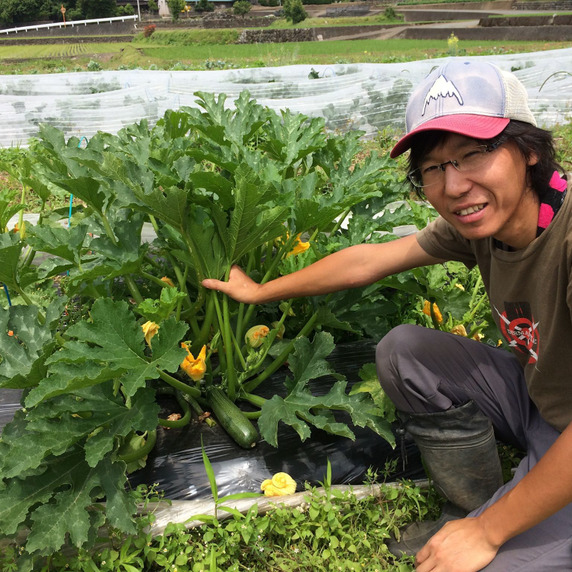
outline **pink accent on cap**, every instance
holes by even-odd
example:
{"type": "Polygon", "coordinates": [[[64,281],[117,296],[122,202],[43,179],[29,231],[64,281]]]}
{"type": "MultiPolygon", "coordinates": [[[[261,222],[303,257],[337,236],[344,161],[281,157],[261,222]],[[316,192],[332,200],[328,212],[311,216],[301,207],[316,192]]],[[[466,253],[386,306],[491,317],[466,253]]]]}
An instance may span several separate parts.
{"type": "Polygon", "coordinates": [[[503,131],[510,121],[508,118],[484,116],[482,115],[467,115],[460,114],[439,117],[424,123],[418,128],[413,130],[403,137],[399,141],[393,148],[390,153],[390,157],[394,158],[406,151],[411,145],[411,139],[418,133],[430,130],[439,130],[446,131],[479,139],[489,139],[495,137],[503,131]]]}

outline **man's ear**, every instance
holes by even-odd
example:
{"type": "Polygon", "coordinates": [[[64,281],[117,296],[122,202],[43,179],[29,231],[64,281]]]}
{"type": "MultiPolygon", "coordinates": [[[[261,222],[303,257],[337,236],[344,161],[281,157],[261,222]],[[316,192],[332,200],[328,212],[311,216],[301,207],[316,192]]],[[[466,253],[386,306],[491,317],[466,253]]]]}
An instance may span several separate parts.
{"type": "Polygon", "coordinates": [[[527,166],[532,166],[538,163],[539,159],[538,155],[537,154],[533,152],[534,153],[531,153],[527,160],[527,166]]]}

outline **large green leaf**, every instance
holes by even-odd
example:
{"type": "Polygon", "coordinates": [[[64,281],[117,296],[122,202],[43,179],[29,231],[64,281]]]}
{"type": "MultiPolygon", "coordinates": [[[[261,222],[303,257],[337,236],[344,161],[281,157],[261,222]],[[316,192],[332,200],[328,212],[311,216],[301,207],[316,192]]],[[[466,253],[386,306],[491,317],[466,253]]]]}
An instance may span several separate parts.
{"type": "Polygon", "coordinates": [[[335,381],[329,393],[322,396],[313,396],[308,387],[309,380],[328,375],[336,377],[331,367],[324,358],[331,353],[334,346],[331,335],[324,333],[318,333],[311,344],[307,337],[296,341],[296,351],[289,357],[289,366],[294,376],[293,380],[287,380],[286,385],[291,390],[285,398],[276,395],[264,403],[258,425],[262,437],[273,446],[278,446],[278,426],[280,422],[290,425],[299,435],[303,442],[311,435],[311,425],[326,432],[354,439],[354,434],[346,423],[337,421],[334,411],[342,411],[349,414],[354,425],[369,428],[392,443],[393,439],[390,424],[383,418],[377,415],[375,405],[366,394],[347,395],[346,391],[347,383],[342,380],[335,381]]]}
{"type": "Polygon", "coordinates": [[[29,243],[35,250],[49,254],[77,264],[81,259],[81,250],[88,228],[84,225],[79,225],[71,228],[38,226],[34,227],[30,232],[29,243]]]}
{"type": "Polygon", "coordinates": [[[46,360],[53,352],[55,347],[54,332],[57,326],[66,300],[62,298],[53,302],[48,308],[43,323],[39,318],[39,311],[37,307],[31,306],[12,306],[7,309],[0,307],[0,387],[11,388],[26,388],[36,386],[45,376],[47,368],[45,364],[46,360]]]}
{"type": "Polygon", "coordinates": [[[281,236],[284,232],[284,225],[286,218],[287,208],[277,206],[273,207],[267,204],[268,197],[271,192],[255,174],[249,170],[244,170],[239,169],[236,174],[235,205],[232,213],[229,231],[229,239],[232,262],[236,262],[244,255],[258,246],[281,236]]]}
{"type": "Polygon", "coordinates": [[[302,114],[285,110],[278,114],[273,114],[269,116],[270,121],[266,133],[266,138],[261,147],[272,157],[284,165],[289,177],[294,175],[295,166],[302,158],[319,149],[324,145],[326,138],[324,118],[309,118],[302,114]]]}
{"type": "Polygon", "coordinates": [[[20,241],[18,234],[11,234],[5,233],[0,235],[0,282],[6,284],[9,288],[18,287],[20,283],[19,278],[19,266],[21,254],[24,247],[24,243],[20,241]]]}
{"type": "Polygon", "coordinates": [[[10,480],[4,488],[0,489],[0,528],[5,535],[13,534],[29,517],[32,524],[26,545],[27,552],[48,555],[59,550],[68,538],[77,546],[85,544],[91,536],[89,511],[97,499],[106,498],[106,512],[110,525],[128,533],[135,533],[135,526],[132,517],[136,509],[135,501],[122,489],[126,482],[125,463],[112,463],[109,455],[94,469],[87,465],[80,450],[73,449],[59,457],[50,459],[43,472],[23,480],[16,478],[10,480]]]}
{"type": "Polygon", "coordinates": [[[158,369],[170,372],[176,371],[185,356],[185,351],[178,346],[187,329],[186,324],[171,319],[161,324],[159,332],[152,340],[152,353],[148,355],[141,326],[137,323],[134,315],[126,302],[115,302],[110,299],[105,298],[96,300],[91,311],[91,322],[79,322],[68,329],[67,334],[74,339],[66,343],[63,348],[48,360],[49,367],[48,376],[27,397],[26,402],[27,406],[32,406],[47,398],[116,378],[121,382],[126,395],[131,396],[149,380],[158,378],[158,369]]]}

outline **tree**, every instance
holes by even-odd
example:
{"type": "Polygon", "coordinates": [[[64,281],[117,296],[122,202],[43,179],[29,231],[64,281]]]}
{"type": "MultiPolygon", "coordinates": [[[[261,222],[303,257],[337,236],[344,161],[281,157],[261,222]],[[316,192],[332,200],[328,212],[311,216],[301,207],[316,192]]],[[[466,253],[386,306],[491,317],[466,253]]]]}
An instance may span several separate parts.
{"type": "Polygon", "coordinates": [[[185,0],[167,0],[168,7],[171,14],[172,21],[177,21],[180,17],[181,12],[185,7],[186,3],[185,0]]]}
{"type": "Polygon", "coordinates": [[[3,0],[0,3],[0,22],[7,25],[18,24],[22,24],[28,22],[37,20],[38,6],[39,2],[36,0],[3,0]]]}
{"type": "Polygon", "coordinates": [[[199,13],[206,12],[210,12],[214,11],[214,3],[209,1],[210,0],[198,0],[198,1],[195,5],[194,10],[199,13]]]}
{"type": "Polygon", "coordinates": [[[150,13],[158,13],[158,5],[156,1],[154,0],[148,0],[148,8],[150,13]]]}
{"type": "Polygon", "coordinates": [[[285,0],[283,6],[283,12],[286,19],[290,21],[294,24],[301,22],[307,18],[307,14],[304,8],[301,0],[285,0]]]}
{"type": "Polygon", "coordinates": [[[89,19],[109,17],[112,17],[116,15],[117,5],[116,0],[78,0],[78,6],[84,18],[89,19]]]}
{"type": "Polygon", "coordinates": [[[233,12],[235,15],[242,16],[248,13],[251,9],[251,4],[249,0],[237,0],[233,5],[233,12]]]}

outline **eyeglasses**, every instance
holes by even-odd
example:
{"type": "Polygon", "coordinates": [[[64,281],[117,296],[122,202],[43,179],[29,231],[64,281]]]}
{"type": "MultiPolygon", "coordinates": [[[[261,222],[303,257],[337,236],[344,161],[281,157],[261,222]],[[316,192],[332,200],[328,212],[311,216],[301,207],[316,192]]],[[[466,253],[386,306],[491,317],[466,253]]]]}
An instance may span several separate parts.
{"type": "Polygon", "coordinates": [[[412,185],[418,188],[425,188],[444,184],[446,166],[450,164],[458,171],[462,173],[467,174],[478,172],[486,163],[488,158],[488,154],[499,148],[506,140],[500,139],[490,144],[477,145],[465,151],[462,157],[458,159],[453,159],[442,163],[430,164],[423,164],[418,168],[410,172],[407,176],[412,185]]]}

